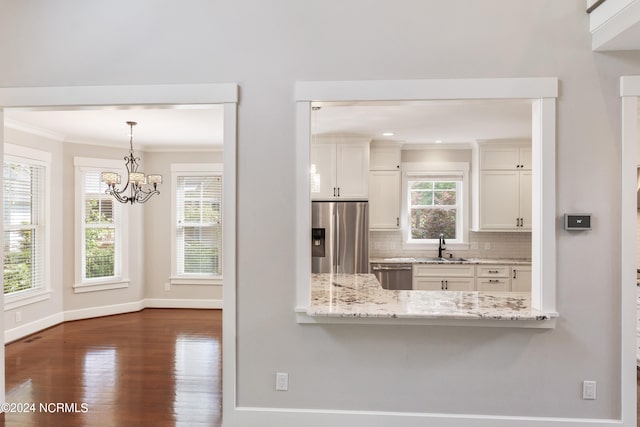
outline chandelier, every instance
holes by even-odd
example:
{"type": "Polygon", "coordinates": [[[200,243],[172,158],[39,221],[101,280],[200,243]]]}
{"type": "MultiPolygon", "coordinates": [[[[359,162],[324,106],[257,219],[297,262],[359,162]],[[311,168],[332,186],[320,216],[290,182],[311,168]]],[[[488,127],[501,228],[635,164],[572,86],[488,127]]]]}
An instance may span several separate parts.
{"type": "Polygon", "coordinates": [[[140,158],[134,156],[132,141],[133,137],[133,127],[138,123],[131,121],[126,122],[130,127],[130,147],[129,154],[124,157],[127,174],[127,181],[124,187],[120,190],[116,188],[116,185],[121,183],[121,176],[116,172],[101,172],[101,181],[107,185],[108,189],[104,192],[111,195],[118,201],[122,203],[144,203],[153,196],[160,193],[157,189],[157,185],[162,183],[162,175],[155,174],[146,176],[143,172],[138,171],[140,158]],[[153,185],[145,190],[143,185],[153,185]]]}

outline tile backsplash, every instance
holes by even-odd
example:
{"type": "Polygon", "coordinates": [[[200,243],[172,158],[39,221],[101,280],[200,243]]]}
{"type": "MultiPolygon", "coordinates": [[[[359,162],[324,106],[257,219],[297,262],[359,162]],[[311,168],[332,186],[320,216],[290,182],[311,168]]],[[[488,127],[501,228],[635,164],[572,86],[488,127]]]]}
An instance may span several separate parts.
{"type": "MultiPolygon", "coordinates": [[[[452,252],[456,257],[493,258],[531,259],[531,233],[503,232],[469,232],[470,250],[464,250],[455,249],[447,252],[452,252]]],[[[430,257],[437,256],[437,250],[403,250],[402,245],[402,233],[398,231],[371,231],[369,239],[369,257],[430,257]]]]}

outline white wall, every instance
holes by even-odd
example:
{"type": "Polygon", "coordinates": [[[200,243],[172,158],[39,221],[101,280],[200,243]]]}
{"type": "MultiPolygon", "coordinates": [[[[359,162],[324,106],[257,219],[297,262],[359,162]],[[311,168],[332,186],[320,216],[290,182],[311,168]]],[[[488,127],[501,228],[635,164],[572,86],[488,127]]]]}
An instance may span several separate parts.
{"type": "MultiPolygon", "coordinates": [[[[63,201],[64,216],[63,225],[65,236],[63,247],[64,258],[63,293],[64,308],[66,312],[78,310],[85,310],[88,315],[92,307],[99,307],[140,302],[143,298],[143,264],[141,256],[143,232],[141,224],[145,206],[133,205],[126,205],[123,209],[128,209],[129,221],[128,241],[129,245],[129,273],[130,283],[127,288],[81,293],[75,293],[72,287],[75,283],[75,267],[77,259],[75,252],[75,236],[76,232],[75,223],[75,189],[73,185],[65,186],[63,201]]],[[[75,182],[75,176],[74,157],[86,157],[103,159],[122,160],[127,149],[104,147],[93,145],[65,143],[63,147],[63,158],[62,162],[64,182],[71,183],[75,182]]]]}
{"type": "Polygon", "coordinates": [[[165,290],[164,286],[169,280],[171,273],[171,213],[172,209],[171,192],[171,163],[223,163],[222,151],[207,151],[205,152],[148,152],[144,153],[145,170],[163,175],[163,183],[160,189],[161,195],[146,203],[146,208],[144,218],[144,244],[145,298],[151,299],[180,300],[203,300],[216,301],[221,305],[222,295],[222,287],[213,285],[172,285],[170,291],[165,290]]]}
{"type": "Polygon", "coordinates": [[[640,52],[592,53],[584,1],[528,0],[447,1],[427,0],[364,0],[312,2],[243,0],[224,2],[211,0],[112,2],[18,2],[0,1],[0,55],[5,64],[0,75],[0,86],[239,82],[238,176],[237,401],[241,406],[491,414],[585,418],[616,418],[620,416],[619,198],[620,118],[618,76],[640,74],[640,52]],[[448,327],[311,326],[294,323],[294,190],[295,112],[292,89],[296,80],[322,80],[523,77],[556,76],[560,79],[557,138],[557,212],[592,211],[594,230],[579,235],[558,231],[558,327],[545,331],[448,327]],[[586,379],[598,381],[598,400],[582,401],[580,385],[586,379]],[[290,392],[275,392],[273,386],[275,371],[290,372],[290,392]]]}

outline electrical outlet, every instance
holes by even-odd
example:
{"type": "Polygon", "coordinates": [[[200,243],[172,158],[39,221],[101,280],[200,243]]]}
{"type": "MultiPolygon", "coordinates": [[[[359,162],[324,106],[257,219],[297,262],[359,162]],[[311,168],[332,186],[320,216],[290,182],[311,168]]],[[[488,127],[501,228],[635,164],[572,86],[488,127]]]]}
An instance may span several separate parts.
{"type": "Polygon", "coordinates": [[[588,400],[595,400],[596,398],[596,385],[597,385],[596,381],[583,381],[583,399],[588,400]]]}
{"type": "Polygon", "coordinates": [[[487,242],[486,242],[484,246],[485,251],[486,250],[490,250],[491,248],[491,243],[487,242]]]}
{"type": "Polygon", "coordinates": [[[471,242],[470,247],[471,250],[477,250],[478,248],[478,243],[476,242],[471,242]]]}
{"type": "Polygon", "coordinates": [[[165,291],[169,291],[171,290],[170,283],[165,283],[164,287],[165,289],[165,291]]]}
{"type": "Polygon", "coordinates": [[[278,372],[277,374],[276,372],[276,382],[275,389],[278,391],[287,391],[288,389],[288,373],[282,373],[278,372]]]}
{"type": "Polygon", "coordinates": [[[16,323],[21,322],[22,318],[21,311],[16,311],[15,314],[15,321],[16,323]]]}

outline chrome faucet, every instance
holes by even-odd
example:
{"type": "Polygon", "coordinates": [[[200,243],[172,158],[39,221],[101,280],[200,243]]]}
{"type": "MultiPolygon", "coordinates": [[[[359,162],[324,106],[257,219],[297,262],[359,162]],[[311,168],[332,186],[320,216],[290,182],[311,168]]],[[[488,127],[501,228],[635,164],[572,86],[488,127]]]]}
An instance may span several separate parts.
{"type": "Polygon", "coordinates": [[[443,233],[440,233],[439,238],[438,254],[438,258],[442,258],[443,256],[443,250],[446,250],[446,244],[443,233]]]}

